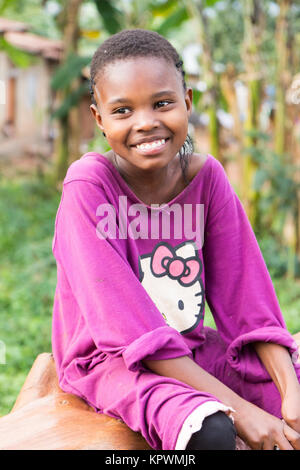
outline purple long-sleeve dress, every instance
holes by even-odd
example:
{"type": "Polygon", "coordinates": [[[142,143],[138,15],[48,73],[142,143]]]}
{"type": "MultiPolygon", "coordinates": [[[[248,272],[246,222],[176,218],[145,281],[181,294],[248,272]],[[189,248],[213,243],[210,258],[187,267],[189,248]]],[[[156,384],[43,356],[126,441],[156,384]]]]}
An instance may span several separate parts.
{"type": "Polygon", "coordinates": [[[268,374],[251,345],[254,341],[273,342],[287,347],[295,364],[297,357],[297,346],[285,325],[271,280],[253,232],[243,209],[220,163],[209,154],[202,168],[184,190],[165,205],[148,206],[140,201],[108,159],[98,153],[88,153],[70,166],[64,181],[62,196],[56,219],[53,251],[57,264],[57,284],[54,302],[52,339],[53,351],[62,390],[81,396],[96,410],[121,419],[134,430],[140,432],[154,449],[186,448],[184,444],[178,444],[179,435],[192,412],[210,407],[227,410],[214,396],[194,389],[174,379],[158,376],[145,367],[143,361],[189,356],[205,369],[242,396],[275,415],[280,417],[280,397],[268,374]],[[203,326],[206,299],[215,320],[218,332],[203,326]]]}

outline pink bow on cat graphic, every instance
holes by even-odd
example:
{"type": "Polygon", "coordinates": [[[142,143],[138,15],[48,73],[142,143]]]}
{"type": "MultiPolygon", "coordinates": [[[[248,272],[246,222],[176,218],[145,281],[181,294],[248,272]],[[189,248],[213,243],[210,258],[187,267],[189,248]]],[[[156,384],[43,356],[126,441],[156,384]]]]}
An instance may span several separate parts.
{"type": "Polygon", "coordinates": [[[181,284],[185,286],[193,284],[197,279],[201,270],[201,266],[199,260],[195,257],[191,257],[186,259],[179,257],[172,251],[171,247],[162,244],[155,248],[151,258],[151,267],[153,274],[157,277],[168,275],[170,278],[175,279],[181,284]]]}

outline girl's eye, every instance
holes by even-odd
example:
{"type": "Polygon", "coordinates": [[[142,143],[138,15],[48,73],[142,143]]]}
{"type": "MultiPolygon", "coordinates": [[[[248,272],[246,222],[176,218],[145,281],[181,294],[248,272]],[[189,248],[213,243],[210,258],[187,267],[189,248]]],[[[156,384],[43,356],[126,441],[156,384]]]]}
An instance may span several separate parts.
{"type": "Polygon", "coordinates": [[[130,112],[130,109],[126,107],[121,107],[123,108],[119,108],[112,113],[115,114],[127,114],[127,112],[130,112]]]}
{"type": "Polygon", "coordinates": [[[156,106],[160,108],[161,107],[163,107],[171,103],[171,101],[167,100],[162,100],[158,102],[157,101],[156,106]]]}
{"type": "MultiPolygon", "coordinates": [[[[127,107],[121,107],[113,111],[113,114],[119,114],[123,115],[127,114],[131,112],[131,109],[127,107]]],[[[158,108],[165,107],[170,104],[171,104],[171,101],[169,100],[159,100],[154,106],[158,108]]]]}

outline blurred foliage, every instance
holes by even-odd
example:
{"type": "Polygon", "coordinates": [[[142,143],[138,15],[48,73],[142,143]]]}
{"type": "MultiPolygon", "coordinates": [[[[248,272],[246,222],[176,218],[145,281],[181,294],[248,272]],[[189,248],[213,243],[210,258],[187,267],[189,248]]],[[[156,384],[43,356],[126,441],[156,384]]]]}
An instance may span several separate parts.
{"type": "Polygon", "coordinates": [[[98,132],[96,130],[94,138],[90,140],[88,144],[87,151],[93,151],[97,152],[104,153],[110,150],[110,147],[102,133],[98,132]]]}
{"type": "Polygon", "coordinates": [[[116,8],[112,2],[108,0],[95,0],[96,7],[102,19],[104,25],[109,34],[114,34],[118,32],[122,23],[122,12],[116,8]]]}
{"type": "Polygon", "coordinates": [[[270,269],[275,276],[285,275],[293,272],[295,275],[300,276],[300,261],[295,253],[291,253],[291,248],[297,236],[296,230],[298,214],[298,199],[297,195],[300,190],[300,181],[294,176],[300,173],[300,165],[293,163],[288,155],[278,155],[272,148],[270,144],[271,138],[269,135],[261,131],[253,130],[251,133],[255,140],[255,146],[242,149],[244,154],[250,154],[257,167],[253,184],[253,189],[260,194],[257,210],[258,210],[256,226],[254,228],[257,236],[263,240],[264,245],[265,258],[270,269]],[[285,230],[291,219],[296,222],[287,238],[285,230]]]}
{"type": "Polygon", "coordinates": [[[16,48],[9,43],[2,37],[0,35],[0,51],[4,51],[10,59],[15,66],[21,68],[25,68],[31,65],[35,62],[35,58],[32,55],[22,51],[21,50],[16,48]]]}
{"type": "Polygon", "coordinates": [[[71,83],[74,78],[81,76],[82,68],[86,66],[90,61],[92,57],[81,57],[74,54],[70,54],[65,62],[61,66],[57,68],[56,72],[53,76],[51,81],[51,85],[54,90],[57,90],[63,88],[67,88],[71,83]]]}
{"type": "MultiPolygon", "coordinates": [[[[68,90],[74,79],[81,77],[81,73],[83,68],[90,63],[92,57],[82,57],[72,52],[67,58],[57,69],[52,78],[51,82],[51,86],[55,91],[60,90],[68,90]]],[[[89,85],[87,81],[83,81],[73,90],[69,91],[68,95],[52,114],[52,118],[64,118],[68,116],[69,111],[72,107],[77,106],[82,96],[89,92],[89,85]]]]}
{"type": "Polygon", "coordinates": [[[55,19],[53,15],[48,13],[45,8],[47,3],[57,3],[51,1],[47,2],[40,0],[0,0],[0,16],[4,16],[9,19],[23,22],[29,25],[31,32],[55,39],[59,39],[60,35],[55,23],[55,19]]]}
{"type": "Polygon", "coordinates": [[[51,250],[55,216],[59,202],[60,194],[56,191],[41,178],[16,182],[0,180],[0,256],[1,260],[0,271],[0,302],[1,322],[0,339],[6,344],[6,364],[0,364],[0,391],[1,395],[0,406],[0,415],[7,413],[12,406],[30,368],[38,353],[51,350],[51,318],[56,279],[56,264],[51,250]]]}
{"type": "MultiPolygon", "coordinates": [[[[84,0],[81,8],[82,12],[79,19],[79,24],[82,31],[100,31],[97,35],[83,35],[81,51],[84,55],[95,49],[98,44],[108,36],[121,29],[128,27],[148,27],[173,38],[178,49],[195,40],[195,33],[192,20],[188,20],[184,7],[184,3],[177,0],[84,0]],[[181,39],[176,41],[177,36],[181,39]]],[[[204,10],[208,19],[215,63],[225,64],[231,62],[243,69],[240,51],[243,38],[243,23],[242,0],[203,0],[204,10]]],[[[0,0],[0,14],[8,18],[23,21],[29,25],[32,32],[54,38],[60,38],[60,32],[57,23],[58,17],[65,0],[0,0]]],[[[261,0],[262,7],[265,13],[265,26],[261,52],[263,60],[262,65],[263,69],[270,79],[274,78],[275,54],[276,56],[274,36],[275,23],[278,10],[278,3],[271,0],[261,0]]],[[[300,34],[300,5],[296,1],[290,13],[291,36],[295,37],[300,34]]]]}
{"type": "MultiPolygon", "coordinates": [[[[293,177],[300,171],[300,166],[295,164],[289,160],[289,156],[278,155],[268,144],[272,138],[269,135],[260,131],[253,131],[251,135],[255,136],[256,145],[252,147],[244,148],[243,153],[250,153],[253,159],[258,165],[253,185],[254,189],[262,192],[262,197],[260,201],[261,207],[261,215],[265,214],[269,222],[270,220],[269,215],[272,208],[276,207],[277,213],[272,212],[271,216],[273,221],[284,218],[288,209],[295,214],[297,211],[297,193],[300,189],[300,182],[293,177]]],[[[271,228],[269,224],[261,222],[261,226],[265,226],[268,231],[271,228]]]]}
{"type": "MultiPolygon", "coordinates": [[[[42,177],[26,180],[0,181],[0,310],[1,314],[0,339],[6,346],[6,364],[0,364],[0,416],[9,412],[37,354],[51,350],[51,317],[56,278],[56,268],[51,249],[55,217],[61,195],[42,177]]],[[[284,230],[288,214],[296,215],[296,194],[299,188],[293,175],[299,170],[290,160],[289,156],[277,155],[272,149],[269,135],[254,130],[256,146],[245,149],[259,165],[254,180],[254,189],[260,191],[259,210],[259,223],[256,229],[257,238],[274,284],[287,326],[292,333],[300,330],[300,285],[297,279],[291,281],[288,276],[292,259],[296,272],[300,275],[300,265],[290,253],[285,239],[284,230]]],[[[96,47],[111,34],[121,29],[137,27],[154,30],[164,35],[181,53],[186,46],[196,41],[195,19],[188,16],[184,3],[172,0],[84,0],[79,18],[79,25],[81,32],[78,55],[73,54],[57,70],[53,77],[52,86],[55,91],[66,89],[81,74],[81,69],[87,65],[96,47]]],[[[204,12],[209,25],[209,37],[216,73],[221,74],[227,64],[233,63],[238,73],[244,74],[245,69],[241,52],[244,34],[242,0],[203,0],[204,12]]],[[[56,39],[62,37],[59,25],[59,15],[66,0],[0,0],[0,15],[27,23],[31,32],[56,39]]],[[[275,84],[276,54],[274,36],[279,3],[269,0],[261,0],[265,21],[260,53],[261,61],[261,72],[266,85],[275,84]]],[[[82,82],[55,111],[53,117],[63,119],[87,90],[87,82],[82,82]]],[[[4,39],[0,37],[0,49],[5,50],[16,66],[22,67],[30,64],[28,55],[10,46],[4,39]]],[[[300,4],[295,1],[289,17],[290,35],[300,45],[300,4]]],[[[86,150],[106,151],[109,147],[101,133],[97,132],[86,150]]],[[[193,101],[196,110],[200,113],[205,109],[205,91],[199,91],[195,85],[193,101]]],[[[297,46],[295,56],[291,58],[291,71],[298,71],[300,62],[297,46]]],[[[205,325],[214,326],[212,317],[207,307],[205,325]]],[[[219,104],[223,110],[228,110],[225,98],[221,93],[219,104]]]]}

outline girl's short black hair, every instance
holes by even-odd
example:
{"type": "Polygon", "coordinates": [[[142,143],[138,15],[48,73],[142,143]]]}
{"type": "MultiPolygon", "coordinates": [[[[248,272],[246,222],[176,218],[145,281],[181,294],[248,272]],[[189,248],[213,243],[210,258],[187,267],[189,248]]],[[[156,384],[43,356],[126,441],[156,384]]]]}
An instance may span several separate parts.
{"type": "Polygon", "coordinates": [[[90,70],[91,92],[93,104],[96,104],[93,94],[93,89],[96,83],[98,77],[108,64],[114,63],[115,61],[129,59],[133,57],[154,57],[163,58],[174,65],[181,73],[184,90],[186,90],[185,75],[183,68],[183,63],[178,53],[168,40],[156,32],[142,29],[133,29],[129,30],[124,30],[110,37],[101,44],[94,54],[91,63],[90,70]]]}
{"type": "MultiPolygon", "coordinates": [[[[124,60],[136,57],[148,57],[163,58],[173,65],[181,74],[183,87],[185,91],[187,88],[185,80],[185,72],[183,68],[183,63],[177,51],[168,40],[156,32],[142,29],[127,29],[111,36],[100,45],[94,54],[91,62],[90,71],[90,87],[91,97],[93,104],[97,105],[94,96],[94,88],[99,77],[104,71],[106,66],[120,60],[124,60]]],[[[191,139],[188,135],[186,141],[180,150],[179,155],[182,168],[184,175],[188,164],[189,157],[193,151],[193,144],[191,139]]]]}

